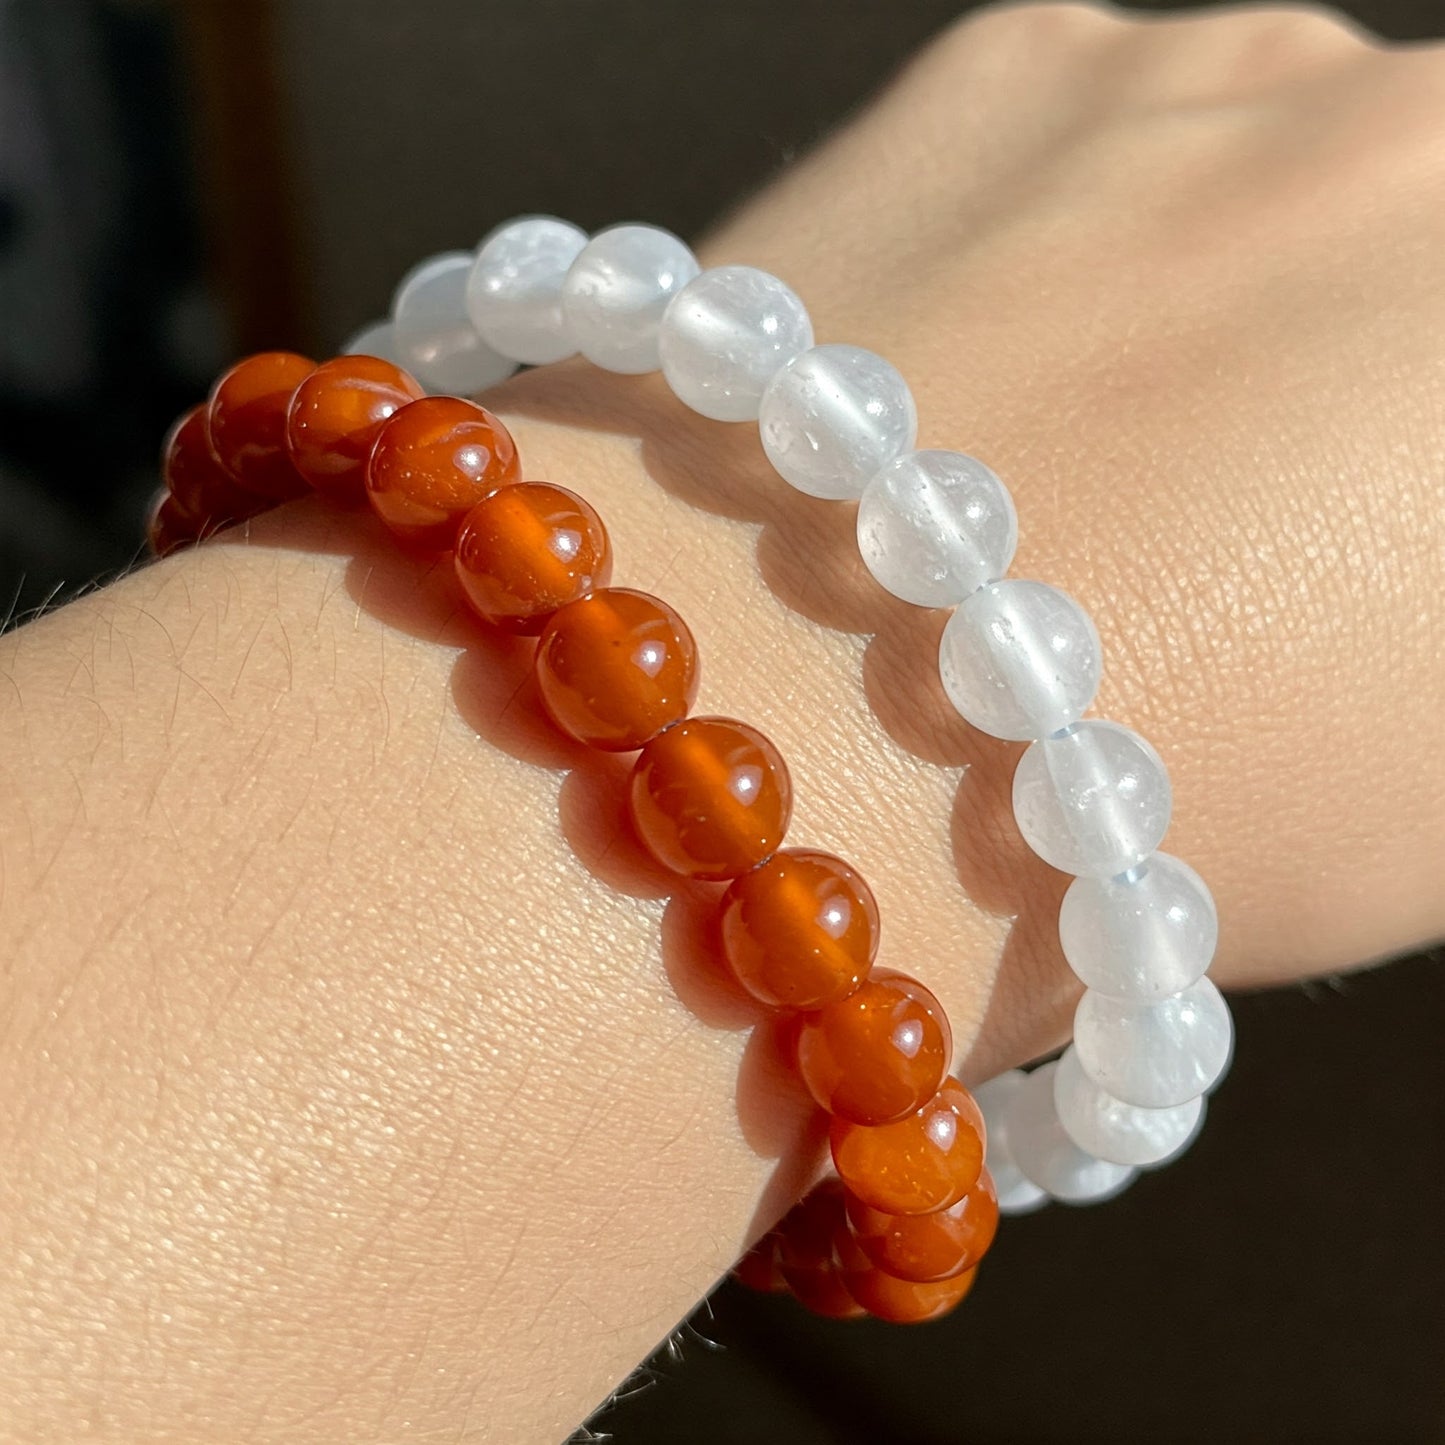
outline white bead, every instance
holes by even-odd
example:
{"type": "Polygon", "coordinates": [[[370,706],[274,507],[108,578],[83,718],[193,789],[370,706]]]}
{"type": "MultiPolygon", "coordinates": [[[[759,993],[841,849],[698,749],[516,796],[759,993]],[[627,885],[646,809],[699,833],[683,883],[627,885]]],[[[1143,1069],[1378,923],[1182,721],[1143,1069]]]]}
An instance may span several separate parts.
{"type": "Polygon", "coordinates": [[[351,335],[339,349],[337,355],[370,355],[401,365],[393,324],[389,319],[370,323],[351,335]]]}
{"type": "Polygon", "coordinates": [[[516,367],[489,347],[476,332],[466,311],[465,292],[472,261],[471,253],[456,251],[431,257],[414,267],[403,279],[393,300],[392,319],[398,362],[432,391],[465,395],[479,391],[508,377],[516,367]]]}
{"type": "Polygon", "coordinates": [[[1085,1074],[1072,1045],[1061,1055],[1054,1077],[1054,1098],[1059,1119],[1069,1137],[1082,1151],[1115,1164],[1146,1167],[1178,1156],[1198,1134],[1205,1107],[1203,1097],[1166,1109],[1144,1109],[1115,1100],[1085,1074]]]}
{"type": "Polygon", "coordinates": [[[778,369],[813,344],[812,326],[802,302],[779,278],[748,266],[726,266],[703,271],[674,297],[663,316],[659,334],[659,349],[663,374],[674,393],[693,410],[718,421],[756,420],[764,391],[778,369]]]}
{"type": "Polygon", "coordinates": [[[1068,874],[1110,878],[1139,864],[1153,852],[1169,827],[1173,792],[1161,757],[1143,737],[1113,722],[1092,719],[1078,722],[1057,735],[1034,742],[1022,756],[1014,773],[1012,795],[1015,818],[1026,843],[1048,864],[1068,874]]]}
{"type": "Polygon", "coordinates": [[[661,318],[672,297],[699,273],[699,265],[687,245],[669,231],[645,225],[624,224],[600,232],[585,245],[570,266],[561,289],[564,320],[574,345],[591,363],[610,371],[632,375],[659,369],[658,332],[661,318]]]}
{"type": "Polygon", "coordinates": [[[1121,1192],[1136,1177],[1134,1168],[1099,1159],[1079,1149],[1065,1131],[1059,1119],[1054,1100],[1054,1076],[1058,1064],[1050,1062],[1032,1071],[1011,1102],[1004,1120],[1011,1153],[1025,1176],[1052,1196],[1068,1203],[1100,1202],[1121,1192]]]}
{"type": "Polygon", "coordinates": [[[1025,1177],[1013,1160],[1008,1148],[1004,1120],[1010,1102],[1027,1077],[1022,1070],[1014,1069],[1006,1072],[972,1089],[972,1093],[984,1117],[986,1138],[986,1166],[993,1181],[1001,1214],[1013,1216],[1030,1213],[1047,1203],[1048,1195],[1025,1177]]]}
{"type": "Polygon", "coordinates": [[[1003,576],[1014,557],[1018,534],[1016,511],[1005,485],[986,465],[967,455],[941,449],[909,452],[888,464],[865,486],[856,526],[860,555],[875,579],[894,596],[922,607],[946,607],[960,602],[980,587],[1003,576]]]}
{"type": "Polygon", "coordinates": [[[1059,921],[1059,937],[1069,965],[1087,987],[1107,996],[1154,1002],[1186,989],[1206,972],[1213,957],[1218,937],[1217,912],[1207,886],[1194,870],[1172,855],[1157,853],[1124,876],[1106,879],[1077,878],[1064,895],[1059,921]]]}
{"type": "Polygon", "coordinates": [[[540,365],[561,360],[577,351],[564,320],[561,292],[567,272],[587,242],[586,233],[571,223],[549,216],[524,216],[498,227],[484,239],[477,252],[466,288],[466,304],[475,328],[492,349],[521,363],[540,365]]]}
{"type": "Polygon", "coordinates": [[[940,676],[951,703],[965,719],[985,733],[1013,741],[1043,738],[1077,721],[1095,697],[1103,666],[1099,638],[1090,618],[1069,595],[1038,581],[1008,579],[980,588],[961,603],[945,627],[940,646],[940,676]]]}
{"type": "Polygon", "coordinates": [[[1145,1108],[1169,1108],[1200,1096],[1220,1077],[1229,1060],[1232,1044],[1232,1023],[1228,1008],[1214,983],[1205,976],[1180,993],[1152,1004],[1119,1000],[1088,990],[1081,999],[1075,1018],[1075,1045],[1083,1070],[1106,1092],[1122,1102],[1145,1108]]]}
{"type": "Polygon", "coordinates": [[[883,357],[856,346],[829,344],[805,350],[776,372],[762,396],[759,411],[760,436],[767,456],[782,478],[807,495],[833,500],[856,499],[880,469],[913,446],[917,430],[917,412],[910,390],[900,373],[883,357]]]}

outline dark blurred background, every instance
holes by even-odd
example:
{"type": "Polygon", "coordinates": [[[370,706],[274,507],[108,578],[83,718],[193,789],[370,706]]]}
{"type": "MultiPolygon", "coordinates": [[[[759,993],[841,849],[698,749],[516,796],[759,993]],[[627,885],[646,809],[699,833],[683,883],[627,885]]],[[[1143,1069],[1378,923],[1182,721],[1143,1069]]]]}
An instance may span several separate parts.
{"type": "MultiPolygon", "coordinates": [[[[386,307],[395,280],[423,254],[471,244],[496,221],[521,211],[555,211],[591,229],[619,219],[647,219],[690,236],[828,130],[933,32],[969,7],[954,0],[114,0],[0,0],[0,598],[17,615],[134,560],[161,431],[235,353],[275,345],[323,355],[386,307]]],[[[1309,989],[1238,999],[1238,1062],[1200,1143],[1187,1158],[1099,1210],[1055,1208],[1007,1226],[971,1300],[948,1322],[914,1329],[823,1325],[789,1305],[724,1286],[683,1339],[592,1422],[591,1436],[623,1444],[986,1445],[990,1442],[1445,1442],[1445,973],[1437,956],[1309,989]]],[[[1358,0],[1352,14],[1384,37],[1445,36],[1445,0],[1358,0]]]]}

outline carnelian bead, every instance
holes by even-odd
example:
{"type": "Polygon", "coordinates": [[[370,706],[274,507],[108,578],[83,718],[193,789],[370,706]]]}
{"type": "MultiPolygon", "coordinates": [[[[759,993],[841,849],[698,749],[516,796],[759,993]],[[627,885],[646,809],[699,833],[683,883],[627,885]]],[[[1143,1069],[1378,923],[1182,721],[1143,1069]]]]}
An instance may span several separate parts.
{"type": "Polygon", "coordinates": [[[170,429],[163,443],[161,461],[162,474],[178,513],[189,521],[197,532],[206,532],[229,522],[243,520],[265,507],[265,500],[241,488],[222,467],[211,450],[206,424],[207,406],[203,403],[183,414],[170,429]]]}
{"type": "Polygon", "coordinates": [[[877,1268],[842,1271],[842,1279],[852,1297],[873,1317],[892,1323],[920,1323],[935,1320],[950,1312],[967,1296],[976,1280],[977,1266],[945,1280],[933,1282],[913,1282],[897,1278],[877,1268]]]}
{"type": "Polygon", "coordinates": [[[151,505],[146,524],[147,545],[155,556],[164,557],[196,541],[195,524],[181,513],[173,497],[163,491],[151,505]]]}
{"type": "Polygon", "coordinates": [[[779,1240],[776,1231],[770,1231],[736,1263],[732,1271],[733,1277],[747,1288],[763,1293],[784,1293],[788,1287],[780,1269],[778,1255],[779,1240]]]}
{"type": "Polygon", "coordinates": [[[426,394],[419,383],[394,363],[370,355],[345,355],[322,363],[301,382],[291,398],[286,419],[286,445],[294,466],[315,489],[331,496],[360,496],[368,455],[383,425],[397,410],[426,394]]]}
{"type": "Polygon", "coordinates": [[[245,490],[275,501],[305,494],[308,485],[294,466],[286,448],[286,416],[294,391],[316,367],[312,360],[291,352],[274,351],[255,354],[235,364],[219,378],[212,389],[207,412],[207,433],[212,452],[229,475],[245,490]]]}
{"type": "Polygon", "coordinates": [[[940,1002],[921,983],[903,974],[880,969],[850,995],[804,1018],[799,1026],[796,1055],[800,1076],[818,1104],[834,1115],[861,1125],[881,1125],[905,1118],[934,1096],[947,1073],[952,1051],[951,1030],[940,1002]]]}
{"type": "Polygon", "coordinates": [[[458,534],[454,558],[458,578],[472,608],[487,621],[516,632],[539,632],[553,612],[605,585],[611,572],[611,550],[605,527],[593,507],[571,491],[541,482],[521,482],[496,488],[469,510],[458,534]]]}
{"type": "Polygon", "coordinates": [[[771,1006],[810,1010],[821,1008],[849,995],[867,976],[877,949],[879,925],[878,907],[866,882],[844,860],[817,850],[784,849],[733,883],[721,903],[720,928],[724,955],[735,977],[754,997],[771,1006]]]}
{"type": "Polygon", "coordinates": [[[984,1119],[971,1095],[957,1079],[949,1076],[933,1099],[903,1120],[879,1126],[863,1126],[835,1116],[830,1129],[831,1157],[845,1185],[866,1204],[894,1214],[922,1214],[949,1207],[973,1188],[981,1172],[984,1148],[984,1119]]]}
{"type": "Polygon", "coordinates": [[[460,523],[473,506],[497,486],[521,479],[516,446],[502,422],[481,406],[459,398],[436,396],[410,402],[386,421],[376,439],[366,467],[366,487],[372,507],[392,531],[404,541],[430,551],[446,551],[453,547],[460,523]]]}
{"type": "Polygon", "coordinates": [[[630,793],[632,818],[638,835],[655,858],[672,871],[694,878],[719,880],[739,876],[773,853],[782,841],[791,812],[791,785],[786,765],[771,741],[746,723],[719,717],[701,717],[679,722],[649,742],[634,765],[630,793]]]}
{"type": "Polygon", "coordinates": [[[536,653],[535,666],[541,701],[557,726],[573,738],[606,751],[628,751],[638,748],[687,715],[695,699],[698,683],[698,655],[692,633],[674,609],[659,599],[632,589],[604,588],[557,611],[547,626],[536,653]]]}
{"type": "Polygon", "coordinates": [[[822,1182],[791,1210],[779,1226],[777,1254],[781,1275],[800,1302],[816,1313],[833,1319],[854,1318],[864,1313],[844,1284],[835,1243],[847,1230],[843,1188],[839,1180],[831,1178],[822,1182]]]}
{"type": "Polygon", "coordinates": [[[849,1194],[845,1203],[848,1223],[855,1240],[872,1265],[899,1279],[922,1283],[948,1279],[978,1264],[990,1247],[997,1229],[999,1214],[996,1190],[986,1167],[973,1188],[952,1206],[928,1214],[898,1215],[879,1210],[849,1194]]]}

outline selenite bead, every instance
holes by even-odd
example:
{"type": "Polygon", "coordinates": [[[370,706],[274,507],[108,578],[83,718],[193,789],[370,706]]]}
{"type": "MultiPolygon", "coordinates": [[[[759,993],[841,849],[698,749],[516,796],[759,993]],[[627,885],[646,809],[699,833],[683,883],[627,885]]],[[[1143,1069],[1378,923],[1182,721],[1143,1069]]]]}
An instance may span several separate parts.
{"type": "Polygon", "coordinates": [[[638,374],[659,369],[658,333],[662,316],[673,296],[699,273],[699,266],[691,250],[680,238],[661,228],[626,223],[606,229],[590,239],[572,263],[562,286],[562,304],[566,327],[576,348],[593,364],[617,373],[638,374]]]}
{"type": "Polygon", "coordinates": [[[434,393],[475,394],[505,379],[515,371],[515,363],[487,344],[473,325],[467,309],[467,288],[474,258],[469,251],[451,251],[428,258],[409,271],[399,285],[392,303],[392,322],[395,359],[434,393]]]}
{"type": "Polygon", "coordinates": [[[724,957],[735,977],[751,995],[770,1006],[794,1009],[819,1009],[851,994],[869,973],[878,946],[879,914],[872,891],[854,868],[833,855],[811,849],[783,849],[730,885],[720,909],[720,935],[724,957]]]}
{"type": "Polygon", "coordinates": [[[1063,1128],[1054,1102],[1054,1079],[1057,1063],[1049,1062],[1029,1073],[1009,1104],[1005,1125],[1013,1158],[1026,1177],[1050,1195],[1066,1203],[1100,1202],[1122,1191],[1135,1178],[1136,1170],[1095,1157],[1080,1150],[1063,1128]]]}
{"type": "Polygon", "coordinates": [[[424,397],[403,407],[382,425],[367,462],[365,478],[369,501],[381,520],[404,542],[431,551],[447,551],[453,546],[459,526],[469,510],[495,487],[521,479],[516,445],[500,420],[478,405],[457,397],[424,397]]]}
{"type": "Polygon", "coordinates": [[[718,880],[738,877],[770,855],[781,845],[791,813],[791,781],[782,755],[762,733],[745,723],[723,717],[696,717],[669,727],[644,747],[634,767],[630,791],[631,814],[637,834],[650,853],[664,866],[684,876],[718,880]]]}
{"type": "Polygon", "coordinates": [[[1090,618],[1069,595],[1035,580],[1008,579],[979,588],[960,604],[944,629],[940,647],[940,676],[951,703],[967,721],[985,733],[1009,740],[1032,740],[1050,735],[1077,721],[1095,697],[1102,670],[1102,654],[1098,635],[1090,618]]]}
{"type": "Polygon", "coordinates": [[[609,581],[612,560],[609,539],[600,517],[584,499],[564,488],[545,483],[524,481],[504,485],[489,493],[468,512],[457,535],[453,562],[463,591],[473,609],[488,623],[519,633],[538,632],[557,609],[586,596],[609,581]]]}
{"type": "Polygon", "coordinates": [[[862,1125],[883,1125],[909,1117],[936,1095],[946,1075],[952,1056],[951,1028],[939,1000],[917,980],[894,971],[877,970],[851,994],[803,1017],[797,1032],[796,1055],[799,1074],[816,1102],[834,1116],[862,1125]]]}
{"type": "Polygon", "coordinates": [[[778,1256],[779,1235],[775,1229],[767,1234],[735,1264],[731,1272],[733,1278],[745,1287],[761,1293],[785,1293],[789,1287],[781,1272],[778,1256]]]}
{"type": "Polygon", "coordinates": [[[1065,1132],[1080,1149],[1095,1157],[1121,1165],[1148,1166],[1176,1156],[1196,1136],[1205,1106],[1202,1096],[1171,1108],[1146,1109],[1121,1102],[1104,1092],[1083,1070],[1074,1047],[1070,1046],[1059,1059],[1054,1078],[1055,1107],[1065,1132]]]}
{"type": "Polygon", "coordinates": [[[225,471],[242,489],[276,502],[305,494],[309,486],[293,465],[285,446],[286,415],[294,391],[316,366],[312,360],[291,352],[273,351],[248,356],[223,373],[212,389],[206,415],[207,438],[212,452],[225,471]]]}
{"type": "Polygon", "coordinates": [[[1017,515],[1008,489],[986,465],[965,454],[941,450],[911,451],[894,459],[866,484],[857,516],[858,547],[864,563],[881,586],[900,599],[924,607],[947,607],[960,602],[986,584],[1002,578],[1014,558],[1018,536],[1017,515]]]}
{"type": "Polygon", "coordinates": [[[835,1243],[847,1233],[843,1188],[838,1179],[825,1179],[791,1209],[779,1226],[777,1251],[780,1273],[798,1300],[815,1313],[835,1319],[855,1318],[864,1313],[844,1284],[835,1243]]]}
{"type": "Polygon", "coordinates": [[[333,496],[360,496],[369,453],[384,423],[402,407],[424,395],[422,385],[393,363],[371,355],[343,355],[321,364],[295,389],[287,412],[286,443],[293,465],[317,491],[333,496]]]}
{"type": "Polygon", "coordinates": [[[759,405],[759,432],[765,452],[780,476],[798,490],[820,498],[838,500],[859,498],[871,478],[887,464],[914,445],[918,416],[910,390],[900,373],[883,357],[853,345],[827,344],[809,348],[781,367],[768,383],[759,405]]]}
{"type": "Polygon", "coordinates": [[[987,1146],[987,1168],[993,1180],[1001,1215],[1015,1216],[1033,1212],[1048,1202],[1048,1196],[1021,1173],[1008,1148],[1006,1125],[1007,1108],[1028,1077],[1022,1069],[1012,1069],[975,1087],[973,1093],[985,1121],[987,1146]]]}
{"type": "Polygon", "coordinates": [[[370,355],[402,365],[393,322],[389,318],[368,323],[349,336],[338,350],[338,355],[370,355]]]}
{"type": "Polygon", "coordinates": [[[675,609],[656,597],[633,589],[600,587],[587,597],[557,610],[546,627],[533,660],[541,699],[550,717],[563,732],[582,743],[607,751],[634,751],[688,714],[696,697],[699,675],[697,647],[690,630],[675,609]]]}
{"type": "Polygon", "coordinates": [[[939,1319],[953,1310],[967,1295],[975,1284],[976,1268],[941,1281],[917,1283],[896,1278],[881,1270],[874,1268],[866,1270],[842,1270],[843,1280],[853,1298],[873,1317],[894,1324],[924,1323],[939,1319]]]}
{"type": "Polygon", "coordinates": [[[975,1186],[952,1206],[927,1214],[897,1215],[878,1210],[849,1194],[844,1201],[851,1234],[873,1266],[899,1279],[923,1283],[950,1278],[976,1265],[984,1257],[996,1234],[999,1216],[998,1199],[988,1168],[983,1169],[975,1186]]]}
{"type": "Polygon", "coordinates": [[[162,447],[161,472],[176,512],[195,534],[204,534],[220,526],[255,515],[267,506],[266,500],[240,487],[218,462],[210,448],[206,422],[207,406],[202,403],[183,414],[170,428],[162,447]]]}
{"type": "Polygon", "coordinates": [[[1231,1055],[1233,1027],[1228,1005],[1207,975],[1177,994],[1155,1002],[1120,1001],[1087,989],[1075,1014],[1075,1047],[1084,1072],[1105,1092],[1124,1103],[1151,1109],[1169,1108],[1186,1103],[1207,1091],[1223,1073],[1231,1055]]]}
{"type": "Polygon", "coordinates": [[[933,1099],[904,1120],[878,1126],[862,1125],[834,1116],[830,1130],[830,1145],[835,1167],[846,1186],[864,1203],[894,1214],[922,1214],[951,1206],[975,1186],[981,1172],[984,1147],[982,1116],[970,1094],[958,1080],[949,1076],[933,1099]]]}
{"type": "Polygon", "coordinates": [[[145,528],[147,546],[155,557],[163,558],[194,543],[197,535],[194,523],[182,513],[175,500],[167,491],[161,491],[153,500],[148,511],[145,528]]]}
{"type": "Polygon", "coordinates": [[[1059,918],[1059,938],[1070,967],[1088,988],[1106,996],[1153,1002],[1186,989],[1207,971],[1217,945],[1218,919],[1212,896],[1200,876],[1183,861],[1164,853],[1156,853],[1126,874],[1108,879],[1077,878],[1064,895],[1059,918]]]}
{"type": "Polygon", "coordinates": [[[705,269],[675,296],[664,313],[659,331],[659,353],[663,375],[678,398],[701,415],[720,421],[756,420],[764,391],[778,369],[814,344],[812,326],[802,302],[785,283],[768,273],[745,265],[705,269]]]}
{"type": "Polygon", "coordinates": [[[587,243],[587,234],[573,224],[551,216],[525,216],[501,225],[483,239],[472,264],[465,288],[466,307],[475,328],[491,349],[518,362],[537,365],[560,361],[578,350],[567,327],[562,304],[562,287],[569,270],[587,243]]]}
{"type": "Polygon", "coordinates": [[[1020,832],[1033,851],[1055,868],[1074,875],[1111,878],[1137,865],[1152,853],[1167,831],[1172,809],[1172,790],[1165,765],[1154,748],[1141,735],[1110,721],[1090,719],[1077,722],[1056,735],[1033,742],[1017,764],[1012,787],[1013,810],[1020,832]]]}

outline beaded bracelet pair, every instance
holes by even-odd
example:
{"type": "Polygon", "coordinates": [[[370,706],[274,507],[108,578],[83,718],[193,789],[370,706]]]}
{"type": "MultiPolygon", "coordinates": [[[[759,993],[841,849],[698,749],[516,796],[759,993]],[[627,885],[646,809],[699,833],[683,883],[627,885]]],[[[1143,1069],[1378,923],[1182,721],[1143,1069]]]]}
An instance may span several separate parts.
{"type": "Polygon", "coordinates": [[[1171,814],[1168,774],[1146,741],[1114,723],[1083,719],[1102,671],[1097,633],[1074,600],[1042,583],[1004,579],[1018,535],[1011,498],[991,470],[961,453],[913,450],[917,412],[905,382],[883,358],[851,346],[816,345],[803,303],[775,276],[736,265],[702,271],[683,242],[656,227],[618,226],[592,237],[552,217],[526,217],[496,229],[479,249],[424,261],[401,283],[389,321],[370,328],[323,366],[286,352],[243,360],[172,431],[163,457],[167,488],[151,519],[151,543],[161,553],[293,495],[366,496],[378,516],[411,549],[451,555],[469,606],[486,625],[539,637],[534,662],[541,704],[560,731],[592,748],[637,753],[628,798],[634,830],[657,862],[682,877],[723,883],[717,931],[719,957],[749,994],[791,1017],[797,1073],[828,1115],[836,1177],[819,1186],[737,1266],[744,1283],[791,1292],[822,1315],[936,1319],[966,1295],[1002,1212],[1108,1197],[1189,1145],[1232,1046],[1228,1009],[1206,976],[1218,928],[1208,890],[1187,865],[1156,851],[1171,814]],[[1014,812],[1024,838],[1045,861],[1075,875],[1060,913],[1060,942],[1085,987],[1072,1044],[1057,1063],[991,1080],[974,1097],[949,1073],[953,1041],[941,1004],[917,979],[873,967],[880,926],[875,898],[854,867],[826,852],[781,846],[792,806],[786,763],[762,732],[735,719],[689,716],[697,684],[697,646],[681,617],[657,597],[610,585],[611,551],[603,521],[575,492],[523,478],[512,439],[494,415],[447,392],[481,390],[523,364],[557,361],[578,351],[610,371],[660,370],[681,400],[714,420],[758,419],[764,450],[784,480],[810,495],[858,500],[858,542],[866,566],[889,592],[921,607],[954,607],[940,646],[940,679],[954,707],[982,732],[1029,743],[1014,777],[1014,812]]]}

